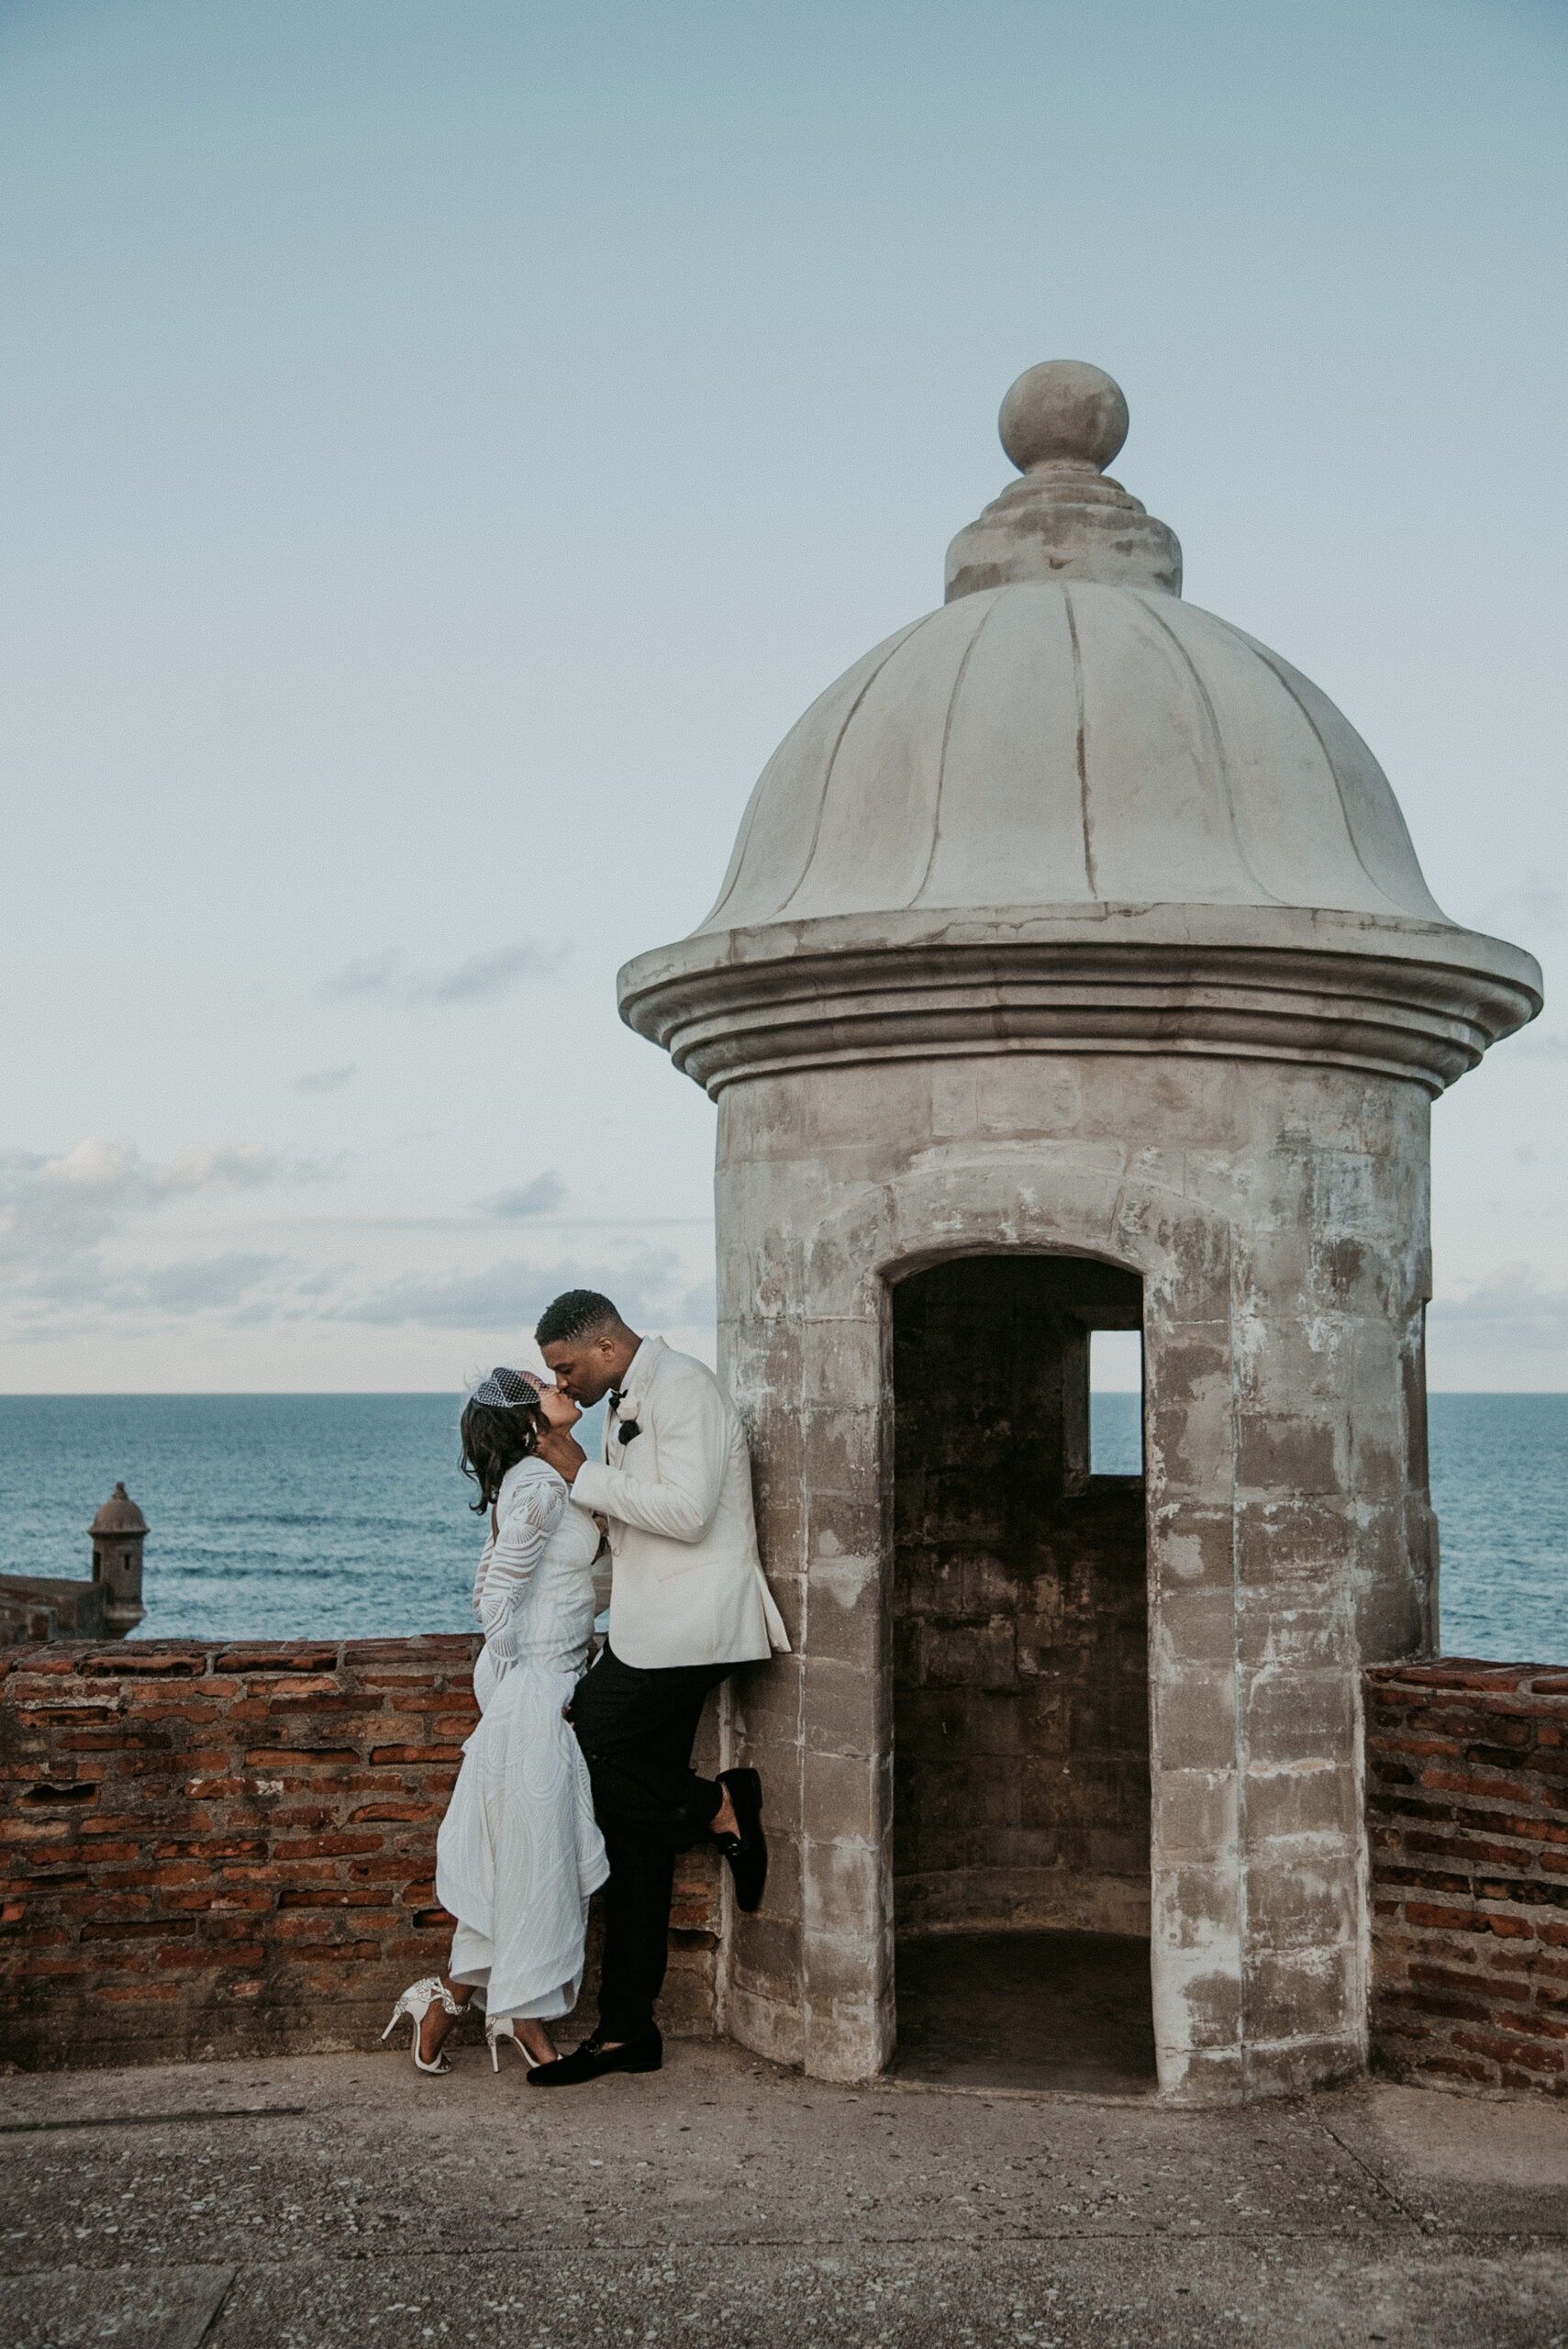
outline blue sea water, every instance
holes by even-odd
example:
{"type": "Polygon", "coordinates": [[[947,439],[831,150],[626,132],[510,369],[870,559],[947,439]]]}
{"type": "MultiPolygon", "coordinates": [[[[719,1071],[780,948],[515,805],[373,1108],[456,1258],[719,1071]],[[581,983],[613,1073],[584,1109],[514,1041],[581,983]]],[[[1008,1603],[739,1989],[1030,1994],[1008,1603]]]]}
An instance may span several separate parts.
{"type": "MultiPolygon", "coordinates": [[[[475,1488],[460,1472],[459,1398],[447,1395],[0,1397],[0,1571],[82,1577],[91,1571],[87,1525],[119,1478],[148,1518],[142,1637],[390,1636],[473,1629],[469,1598],[485,1524],[470,1510],[475,1488]]],[[[581,1440],[596,1451],[601,1410],[584,1419],[581,1440]]]]}
{"type": "MultiPolygon", "coordinates": [[[[483,1527],[466,1506],[473,1492],[458,1471],[457,1400],[449,1395],[0,1397],[0,1571],[83,1577],[91,1570],[87,1524],[119,1477],[149,1518],[143,1636],[385,1636],[471,1629],[469,1597],[483,1527]]],[[[1438,1395],[1430,1402],[1432,1491],[1441,1527],[1444,1651],[1508,1660],[1568,1662],[1568,1395],[1438,1395]]],[[[1093,1402],[1093,1464],[1102,1473],[1136,1473],[1140,1464],[1138,1397],[1098,1394],[1093,1402]]]]}

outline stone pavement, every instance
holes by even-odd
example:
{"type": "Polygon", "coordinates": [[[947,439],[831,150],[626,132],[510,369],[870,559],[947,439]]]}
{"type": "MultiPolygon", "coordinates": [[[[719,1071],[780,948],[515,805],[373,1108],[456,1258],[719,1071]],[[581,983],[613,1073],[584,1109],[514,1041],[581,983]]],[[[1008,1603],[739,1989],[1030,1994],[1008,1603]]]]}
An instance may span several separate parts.
{"type": "Polygon", "coordinates": [[[1377,2086],[1305,2101],[1204,2113],[1165,2110],[1147,2100],[822,2085],[710,2043],[677,2043],[662,2075],[550,2096],[528,2088],[519,2064],[493,2077],[481,2045],[464,2043],[451,2076],[426,2080],[392,2052],[6,2078],[0,2133],[5,2173],[0,2338],[12,2349],[68,2349],[112,2338],[121,2349],[824,2349],[1021,2345],[1023,2349],[1153,2349],[1153,2344],[1419,2343],[1423,2349],[1547,2349],[1568,2343],[1568,2112],[1552,2104],[1377,2086]]]}

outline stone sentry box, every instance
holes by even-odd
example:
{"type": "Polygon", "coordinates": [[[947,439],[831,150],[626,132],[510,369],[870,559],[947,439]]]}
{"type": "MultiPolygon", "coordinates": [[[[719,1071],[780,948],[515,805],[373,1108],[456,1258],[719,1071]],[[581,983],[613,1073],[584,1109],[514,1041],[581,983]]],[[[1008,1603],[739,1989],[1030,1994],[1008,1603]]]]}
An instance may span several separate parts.
{"type": "Polygon", "coordinates": [[[773,1859],[763,1910],[729,1920],[720,2021],[744,2044],[830,2079],[874,2075],[895,2044],[895,1923],[900,1898],[942,1921],[1140,1922],[1147,1908],[1160,2089],[1186,2101],[1294,2091],[1357,2071],[1367,2059],[1369,1946],[1358,1675],[1365,1664],[1430,1654],[1437,1639],[1437,1540],[1427,1492],[1424,1357],[1430,1099],[1540,1008],[1540,971],[1526,953],[1453,926],[1429,896],[1387,780],[1339,710],[1274,653],[1182,599],[1179,544],[1104,472],[1128,430],[1122,393],[1098,370],[1062,361],[1029,371],[1003,403],[1001,438],[1021,475],[951,547],[946,604],[871,651],[806,711],[758,782],[717,905],[692,938],[629,963],[619,978],[622,1016],[716,1097],[720,1359],[751,1432],[763,1553],[796,1651],[732,1683],[723,1729],[732,1754],[763,1772],[773,1859]],[[1142,1313],[1145,1476],[1136,1499],[1074,1490],[1071,1326],[1093,1327],[1095,1287],[1142,1313]],[[941,1780],[919,1726],[934,1702],[973,1719],[995,1695],[1015,1769],[972,1743],[941,1780]],[[1041,1435],[1053,1379],[1063,1395],[1055,1435],[1041,1435]],[[945,1563],[954,1606],[930,1603],[945,1563]]]}

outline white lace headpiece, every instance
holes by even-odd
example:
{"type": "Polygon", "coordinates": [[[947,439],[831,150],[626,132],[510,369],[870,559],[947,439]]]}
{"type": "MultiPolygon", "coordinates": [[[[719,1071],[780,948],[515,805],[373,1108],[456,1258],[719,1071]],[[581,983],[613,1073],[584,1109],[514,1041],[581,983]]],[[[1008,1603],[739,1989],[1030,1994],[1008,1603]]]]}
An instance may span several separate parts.
{"type": "Polygon", "coordinates": [[[492,1408],[530,1408],[535,1407],[546,1383],[531,1372],[520,1372],[508,1367],[497,1366],[473,1391],[469,1398],[471,1402],[492,1408]]]}

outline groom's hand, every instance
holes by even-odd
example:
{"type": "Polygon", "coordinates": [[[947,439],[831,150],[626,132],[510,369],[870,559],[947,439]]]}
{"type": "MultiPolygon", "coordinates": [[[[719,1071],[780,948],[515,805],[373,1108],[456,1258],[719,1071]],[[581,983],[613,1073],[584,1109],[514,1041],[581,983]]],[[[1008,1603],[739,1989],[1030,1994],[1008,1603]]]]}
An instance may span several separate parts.
{"type": "Polygon", "coordinates": [[[578,1472],[586,1462],[586,1454],[568,1431],[546,1427],[541,1429],[537,1446],[537,1454],[562,1476],[569,1487],[574,1483],[578,1472]]]}

